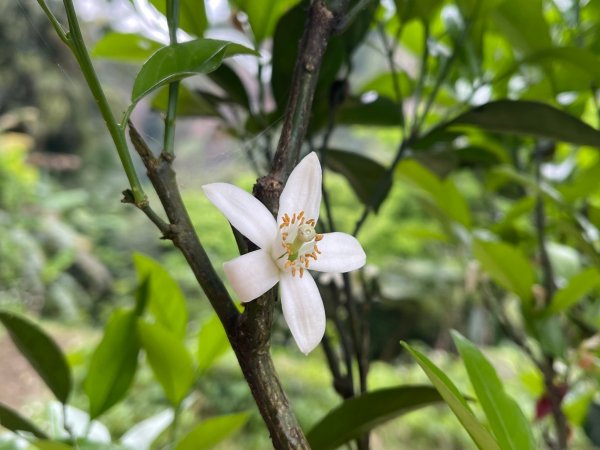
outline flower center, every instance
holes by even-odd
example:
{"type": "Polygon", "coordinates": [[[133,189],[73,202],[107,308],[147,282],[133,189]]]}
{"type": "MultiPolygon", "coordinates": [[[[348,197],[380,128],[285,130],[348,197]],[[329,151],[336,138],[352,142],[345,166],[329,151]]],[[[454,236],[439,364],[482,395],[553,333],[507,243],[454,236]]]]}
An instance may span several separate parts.
{"type": "Polygon", "coordinates": [[[290,270],[294,277],[298,272],[300,277],[302,277],[305,269],[308,269],[311,259],[316,261],[320,253],[316,243],[323,238],[323,234],[317,234],[315,230],[316,223],[315,219],[307,219],[304,215],[304,210],[298,213],[294,213],[291,217],[287,213],[282,216],[282,223],[279,225],[284,253],[277,259],[283,261],[283,269],[290,270]]]}

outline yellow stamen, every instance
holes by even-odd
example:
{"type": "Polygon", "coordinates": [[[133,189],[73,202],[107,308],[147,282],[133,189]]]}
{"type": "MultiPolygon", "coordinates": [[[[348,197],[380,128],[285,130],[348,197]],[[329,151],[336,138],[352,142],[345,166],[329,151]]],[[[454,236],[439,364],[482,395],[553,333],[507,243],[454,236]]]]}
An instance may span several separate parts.
{"type": "Polygon", "coordinates": [[[323,235],[321,234],[317,234],[315,237],[315,241],[317,241],[317,242],[323,239],[323,235]]]}
{"type": "Polygon", "coordinates": [[[291,224],[294,224],[296,219],[296,213],[294,213],[291,220],[291,224]]]}
{"type": "Polygon", "coordinates": [[[300,274],[300,278],[304,277],[303,276],[304,270],[304,268],[300,268],[299,270],[300,274]]]}
{"type": "Polygon", "coordinates": [[[296,268],[294,267],[292,267],[292,276],[295,276],[296,272],[296,268]]]}

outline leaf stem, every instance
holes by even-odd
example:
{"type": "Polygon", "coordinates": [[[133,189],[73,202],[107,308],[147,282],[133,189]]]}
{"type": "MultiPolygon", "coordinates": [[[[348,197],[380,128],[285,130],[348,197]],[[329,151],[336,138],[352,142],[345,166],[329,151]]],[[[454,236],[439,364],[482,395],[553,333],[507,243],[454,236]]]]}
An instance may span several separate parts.
{"type": "Polygon", "coordinates": [[[72,0],[63,0],[67,16],[69,27],[69,31],[66,36],[67,42],[77,60],[85,79],[102,115],[117,150],[120,160],[130,184],[135,202],[140,205],[147,201],[146,197],[136,172],[127,144],[124,132],[115,119],[107,100],[98,78],[85,45],[72,0]]]}
{"type": "MultiPolygon", "coordinates": [[[[179,86],[180,82],[176,81],[169,84],[168,99],[168,103],[165,118],[164,145],[163,143],[164,152],[168,154],[174,154],[174,147],[175,131],[179,86]]],[[[167,0],[167,18],[169,31],[170,45],[177,45],[177,34],[179,14],[179,0],[167,0]]]]}
{"type": "Polygon", "coordinates": [[[67,45],[71,47],[68,37],[66,32],[58,20],[52,12],[44,0],[36,0],[48,18],[60,39],[67,45]]]}

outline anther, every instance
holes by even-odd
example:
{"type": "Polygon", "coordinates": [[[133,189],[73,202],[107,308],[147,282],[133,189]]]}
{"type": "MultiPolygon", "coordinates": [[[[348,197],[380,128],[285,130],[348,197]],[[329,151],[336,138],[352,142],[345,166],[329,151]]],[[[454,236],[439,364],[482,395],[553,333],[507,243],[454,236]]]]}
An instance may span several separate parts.
{"type": "Polygon", "coordinates": [[[303,276],[304,270],[305,269],[301,267],[299,270],[300,276],[301,279],[303,276]]]}
{"type": "Polygon", "coordinates": [[[323,239],[323,235],[321,234],[317,234],[315,237],[315,241],[317,241],[317,242],[323,239]]]}
{"type": "Polygon", "coordinates": [[[294,267],[292,267],[292,276],[295,276],[296,272],[296,268],[294,267]]]}

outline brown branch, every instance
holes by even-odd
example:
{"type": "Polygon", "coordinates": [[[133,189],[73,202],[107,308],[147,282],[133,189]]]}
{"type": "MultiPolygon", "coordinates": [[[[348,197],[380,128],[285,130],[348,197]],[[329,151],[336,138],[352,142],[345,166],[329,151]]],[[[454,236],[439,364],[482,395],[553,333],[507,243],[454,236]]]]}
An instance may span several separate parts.
{"type": "Polygon", "coordinates": [[[336,17],[332,11],[327,8],[322,0],[315,0],[311,6],[303,37],[301,41],[293,77],[281,135],[274,158],[270,176],[284,183],[299,157],[300,150],[304,141],[309,122],[313,99],[317,84],[321,65],[328,43],[336,24],[336,17]]]}
{"type": "Polygon", "coordinates": [[[163,233],[164,238],[170,239],[183,254],[223,325],[247,382],[270,432],[274,447],[278,449],[309,448],[302,431],[298,424],[276,374],[269,352],[269,344],[274,298],[274,294],[270,293],[257,300],[242,315],[238,312],[227,291],[213,267],[194,229],[181,197],[177,184],[176,177],[171,165],[173,159],[172,155],[163,153],[158,157],[154,156],[133,125],[129,123],[130,139],[146,167],[148,176],[157,193],[169,220],[169,224],[164,223],[146,204],[139,207],[152,220],[163,233]]]}

